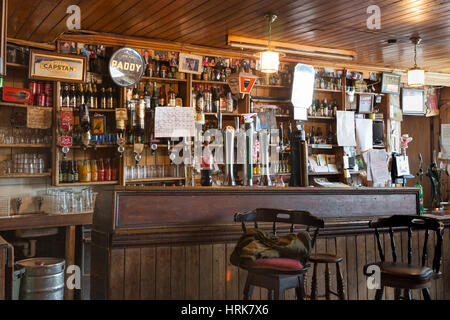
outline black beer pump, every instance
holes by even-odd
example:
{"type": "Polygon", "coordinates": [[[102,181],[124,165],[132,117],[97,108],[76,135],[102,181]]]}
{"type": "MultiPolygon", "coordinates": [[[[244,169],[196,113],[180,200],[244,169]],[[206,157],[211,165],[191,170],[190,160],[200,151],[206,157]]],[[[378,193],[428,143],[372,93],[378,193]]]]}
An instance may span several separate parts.
{"type": "Polygon", "coordinates": [[[309,185],[308,176],[308,148],[305,135],[304,125],[301,121],[297,121],[297,131],[290,133],[291,157],[291,166],[292,170],[290,179],[289,186],[300,187],[305,187],[309,185]]]}

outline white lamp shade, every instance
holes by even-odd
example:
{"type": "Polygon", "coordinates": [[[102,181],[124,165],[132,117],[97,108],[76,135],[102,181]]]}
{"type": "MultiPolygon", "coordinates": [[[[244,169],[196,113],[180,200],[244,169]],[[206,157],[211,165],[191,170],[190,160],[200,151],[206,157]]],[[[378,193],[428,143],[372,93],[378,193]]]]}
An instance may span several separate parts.
{"type": "Polygon", "coordinates": [[[425,82],[425,79],[424,70],[418,69],[410,69],[412,70],[408,70],[408,75],[407,73],[408,79],[408,86],[424,86],[425,82]]]}
{"type": "Polygon", "coordinates": [[[279,60],[279,54],[278,52],[270,51],[263,51],[265,52],[261,52],[261,57],[260,55],[261,61],[261,71],[265,73],[273,73],[278,72],[279,60]]]}

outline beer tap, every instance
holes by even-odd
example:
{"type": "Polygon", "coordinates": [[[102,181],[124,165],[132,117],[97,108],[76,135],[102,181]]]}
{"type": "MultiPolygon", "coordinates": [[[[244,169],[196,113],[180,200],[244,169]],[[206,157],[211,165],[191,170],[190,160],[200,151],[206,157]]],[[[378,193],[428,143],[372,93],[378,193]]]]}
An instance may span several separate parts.
{"type": "Polygon", "coordinates": [[[269,166],[269,156],[270,138],[270,134],[268,130],[264,129],[259,132],[260,149],[261,161],[261,174],[260,185],[263,186],[270,186],[272,185],[270,177],[269,166]]]}
{"type": "Polygon", "coordinates": [[[234,174],[233,170],[234,160],[234,145],[235,129],[231,126],[227,126],[224,130],[224,135],[225,157],[225,168],[224,185],[229,186],[235,186],[234,174]]]}

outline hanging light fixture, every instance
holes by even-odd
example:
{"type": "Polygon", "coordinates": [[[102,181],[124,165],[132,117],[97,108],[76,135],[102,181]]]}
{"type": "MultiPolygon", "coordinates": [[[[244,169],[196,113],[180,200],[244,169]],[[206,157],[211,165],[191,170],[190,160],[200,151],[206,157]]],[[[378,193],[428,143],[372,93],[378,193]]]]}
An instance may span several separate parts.
{"type": "Polygon", "coordinates": [[[278,71],[279,61],[279,53],[272,50],[271,45],[271,26],[273,22],[277,19],[277,15],[271,14],[265,16],[268,22],[269,31],[268,32],[268,49],[260,53],[261,71],[265,73],[274,73],[278,71]]]}
{"type": "Polygon", "coordinates": [[[425,82],[425,74],[424,70],[417,67],[417,47],[420,43],[422,38],[418,37],[412,37],[410,40],[414,43],[415,47],[414,48],[414,66],[412,69],[408,70],[407,77],[408,75],[408,86],[417,87],[424,86],[425,82]]]}

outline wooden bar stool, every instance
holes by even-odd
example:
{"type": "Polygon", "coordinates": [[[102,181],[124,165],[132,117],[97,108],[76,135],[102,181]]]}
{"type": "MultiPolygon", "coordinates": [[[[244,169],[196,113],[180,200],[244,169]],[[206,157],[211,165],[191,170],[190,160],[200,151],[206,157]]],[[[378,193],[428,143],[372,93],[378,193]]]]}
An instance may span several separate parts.
{"type": "Polygon", "coordinates": [[[310,299],[315,300],[319,297],[324,297],[328,300],[331,300],[331,294],[335,295],[341,300],[345,300],[343,280],[342,274],[340,270],[340,263],[343,259],[342,257],[338,257],[335,255],[324,253],[317,253],[315,254],[311,254],[309,259],[310,263],[314,263],[312,281],[311,286],[311,290],[310,299]],[[317,269],[319,263],[325,263],[325,295],[317,296],[317,269]],[[333,262],[336,266],[337,293],[331,291],[331,283],[329,266],[333,262]]]}
{"type": "MultiPolygon", "coordinates": [[[[282,300],[285,289],[295,288],[298,300],[304,300],[306,297],[304,286],[304,275],[307,271],[309,267],[309,261],[303,264],[297,260],[285,258],[262,258],[246,264],[241,264],[237,266],[248,271],[248,274],[244,290],[244,300],[249,300],[252,295],[254,286],[266,288],[269,292],[268,299],[282,300]]],[[[313,248],[319,229],[324,227],[324,220],[315,217],[306,211],[275,209],[267,209],[259,208],[249,212],[235,214],[234,221],[242,223],[243,232],[246,232],[245,222],[253,222],[256,228],[258,228],[258,222],[273,222],[273,234],[276,235],[276,226],[277,222],[286,223],[290,224],[290,233],[294,233],[294,224],[306,225],[308,232],[310,226],[315,228],[311,244],[311,249],[313,248]]]]}

